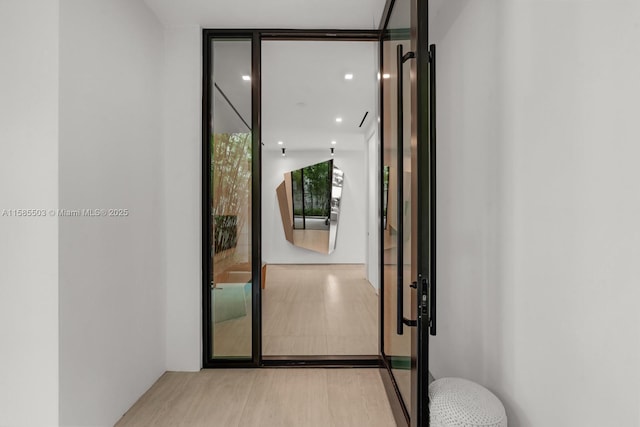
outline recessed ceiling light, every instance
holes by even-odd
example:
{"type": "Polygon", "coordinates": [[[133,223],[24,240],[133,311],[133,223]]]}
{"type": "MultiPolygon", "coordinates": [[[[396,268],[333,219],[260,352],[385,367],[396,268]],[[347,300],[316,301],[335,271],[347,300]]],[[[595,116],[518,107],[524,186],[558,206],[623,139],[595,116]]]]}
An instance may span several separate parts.
{"type": "Polygon", "coordinates": [[[334,140],[332,141],[331,142],[332,145],[336,145],[337,142],[334,140]]]}
{"type": "Polygon", "coordinates": [[[342,118],[341,117],[338,117],[334,120],[338,123],[341,123],[342,122],[342,118]]]}
{"type": "Polygon", "coordinates": [[[390,78],[390,74],[386,73],[382,75],[383,79],[388,79],[390,78]]]}
{"type": "Polygon", "coordinates": [[[283,145],[283,141],[278,141],[277,144],[279,145],[283,145]]]}
{"type": "Polygon", "coordinates": [[[242,79],[245,81],[250,81],[251,79],[252,78],[248,75],[242,75],[242,79]]]}
{"type": "Polygon", "coordinates": [[[346,73],[344,77],[345,79],[346,80],[352,80],[354,76],[353,75],[352,73],[347,73],[347,75],[346,73]]]}

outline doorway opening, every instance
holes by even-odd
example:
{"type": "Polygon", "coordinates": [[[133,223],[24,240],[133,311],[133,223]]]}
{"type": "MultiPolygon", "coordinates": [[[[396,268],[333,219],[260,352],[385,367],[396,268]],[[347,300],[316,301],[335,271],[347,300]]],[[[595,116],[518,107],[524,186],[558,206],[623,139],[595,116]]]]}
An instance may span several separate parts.
{"type": "Polygon", "coordinates": [[[378,263],[377,248],[379,179],[377,170],[379,162],[378,117],[378,41],[292,40],[266,40],[261,43],[262,122],[262,259],[266,273],[262,289],[262,353],[264,361],[334,361],[338,359],[378,359],[378,263]]]}
{"type": "Polygon", "coordinates": [[[378,366],[397,421],[402,425],[428,425],[428,333],[435,333],[435,122],[435,52],[427,46],[428,2],[388,0],[380,30],[368,31],[330,30],[203,30],[203,205],[203,364],[205,368],[289,366],[378,366]],[[292,62],[274,60],[275,93],[264,103],[285,101],[285,105],[263,106],[263,92],[268,93],[269,65],[263,71],[263,49],[309,42],[322,46],[330,42],[368,42],[373,47],[369,71],[362,71],[373,83],[375,100],[340,110],[367,96],[353,94],[342,99],[349,86],[327,98],[335,110],[303,115],[317,106],[311,95],[332,91],[317,83],[330,77],[344,84],[354,83],[356,71],[331,68],[341,62],[316,55],[304,58],[310,47],[294,52],[292,62]],[[364,251],[348,250],[358,239],[352,231],[364,228],[364,251]],[[341,124],[353,127],[358,124],[357,136],[337,133],[341,124]],[[315,121],[332,125],[335,136],[314,127],[315,121]],[[369,297],[354,296],[356,287],[377,295],[373,304],[369,297]],[[296,66],[315,64],[313,71],[293,71],[296,66]],[[358,140],[359,149],[348,149],[351,136],[358,140]],[[292,89],[297,79],[303,83],[300,93],[292,89]],[[323,262],[314,253],[322,244],[323,262]],[[319,145],[309,150],[313,138],[318,138],[319,145]],[[375,348],[369,341],[377,333],[375,348]],[[412,16],[411,21],[394,18],[412,16]],[[368,122],[369,132],[360,130],[368,122]]]}
{"type": "MultiPolygon", "coordinates": [[[[377,104],[379,91],[377,51],[380,39],[379,31],[321,30],[204,30],[203,57],[203,342],[203,366],[208,367],[251,367],[296,364],[380,366],[379,343],[379,300],[372,285],[377,285],[379,254],[379,173],[376,169],[380,156],[377,104]],[[314,314],[311,309],[300,312],[299,299],[289,305],[307,317],[303,319],[266,324],[263,314],[264,294],[272,290],[272,301],[278,301],[278,273],[281,273],[280,289],[286,288],[286,266],[299,265],[331,271],[316,289],[324,288],[314,314]],[[268,85],[263,78],[263,47],[267,52],[271,46],[294,48],[292,63],[277,58],[266,64],[275,64],[276,85],[268,85]],[[329,317],[323,294],[336,296],[335,283],[351,282],[347,289],[362,289],[368,296],[343,295],[361,300],[331,304],[329,317]],[[343,83],[351,84],[351,89],[363,86],[369,90],[352,90],[318,84],[331,81],[328,70],[333,68],[343,83]],[[289,182],[289,192],[276,203],[277,191],[267,186],[271,179],[289,182]],[[321,342],[319,351],[297,350],[299,336],[321,342]],[[277,105],[263,108],[263,93],[275,87],[273,99],[277,105]],[[283,180],[283,161],[301,162],[283,180]],[[289,210],[291,230],[286,231],[283,206],[289,210]],[[339,67],[341,58],[351,58],[350,71],[339,67]],[[320,53],[307,52],[327,43],[334,45],[320,53]],[[294,342],[294,350],[281,350],[280,343],[294,342]],[[276,337],[272,344],[263,346],[263,336],[276,337]],[[311,331],[310,321],[322,325],[324,330],[311,331]],[[324,119],[335,127],[330,131],[319,125],[324,119]],[[351,319],[354,305],[361,307],[357,319],[351,319]],[[301,91],[296,93],[292,82],[297,78],[301,84],[301,91]],[[286,112],[270,119],[265,111],[286,112]],[[360,340],[360,349],[344,346],[360,340]],[[308,253],[302,260],[292,249],[308,253]],[[307,115],[295,116],[296,109],[307,111],[307,115]],[[304,165],[302,160],[305,156],[316,160],[304,165]],[[353,49],[357,45],[366,46],[364,53],[353,49]],[[263,138],[263,127],[274,135],[263,138]],[[275,242],[282,245],[275,250],[268,246],[275,242]],[[330,105],[339,112],[326,114],[330,105]],[[263,258],[263,248],[273,255],[263,258]],[[354,68],[358,57],[364,63],[354,68]],[[352,324],[351,334],[344,324],[352,324]],[[326,247],[319,254],[319,243],[326,247]],[[321,149],[320,140],[327,144],[321,149]]],[[[307,300],[313,291],[305,292],[300,284],[279,302],[289,301],[293,293],[307,300]]]]}

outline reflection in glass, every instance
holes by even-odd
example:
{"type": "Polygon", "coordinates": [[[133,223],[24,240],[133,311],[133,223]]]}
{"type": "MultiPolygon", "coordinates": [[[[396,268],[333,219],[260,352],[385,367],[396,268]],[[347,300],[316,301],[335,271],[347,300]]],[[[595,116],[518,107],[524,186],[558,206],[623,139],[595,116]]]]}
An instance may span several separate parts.
{"type": "Polygon", "coordinates": [[[286,173],[284,180],[276,190],[286,239],[291,243],[299,247],[327,254],[332,253],[336,246],[337,232],[344,175],[342,170],[333,164],[333,159],[286,173]]]}
{"type": "Polygon", "coordinates": [[[328,161],[305,167],[291,172],[292,186],[293,195],[294,229],[329,230],[329,226],[332,171],[332,162],[328,161]]]}
{"type": "Polygon", "coordinates": [[[411,150],[411,109],[412,97],[410,79],[410,65],[408,61],[403,68],[404,76],[398,76],[397,46],[402,45],[405,53],[411,51],[410,40],[410,2],[406,0],[396,0],[384,35],[383,48],[383,67],[382,74],[389,74],[389,79],[383,79],[383,164],[387,165],[383,170],[383,191],[386,190],[383,221],[385,227],[383,231],[383,256],[384,352],[405,404],[410,413],[411,397],[411,329],[405,328],[403,335],[397,335],[397,286],[403,286],[403,304],[406,318],[415,318],[411,313],[411,299],[412,291],[410,287],[412,243],[411,238],[411,150]],[[398,79],[403,79],[402,105],[398,105],[398,79]],[[403,146],[398,148],[398,129],[402,132],[403,146]],[[403,109],[403,123],[398,123],[398,108],[403,109]],[[400,222],[403,229],[403,240],[399,241],[400,222]],[[402,248],[402,260],[397,256],[402,248]],[[398,283],[398,277],[403,277],[403,283],[398,283]],[[400,163],[403,168],[398,171],[400,163]],[[401,184],[404,190],[400,193],[401,184]]]}
{"type": "Polygon", "coordinates": [[[383,215],[383,229],[387,230],[387,222],[388,200],[389,184],[389,180],[390,166],[384,166],[383,171],[383,196],[382,200],[383,212],[382,217],[383,215]]]}
{"type": "Polygon", "coordinates": [[[210,143],[211,161],[210,185],[211,239],[211,333],[212,353],[214,358],[251,358],[251,283],[251,192],[251,160],[252,138],[250,124],[251,87],[238,82],[237,75],[251,73],[251,40],[214,40],[212,47],[213,80],[211,97],[212,101],[211,139],[210,143]]]}

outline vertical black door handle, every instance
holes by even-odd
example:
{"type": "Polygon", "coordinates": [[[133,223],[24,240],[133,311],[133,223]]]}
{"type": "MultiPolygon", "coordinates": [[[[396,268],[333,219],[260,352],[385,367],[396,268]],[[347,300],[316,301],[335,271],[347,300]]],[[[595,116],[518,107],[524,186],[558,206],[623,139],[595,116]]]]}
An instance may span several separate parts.
{"type": "Polygon", "coordinates": [[[398,195],[397,200],[397,267],[397,335],[403,335],[403,325],[416,326],[416,321],[410,320],[404,318],[403,301],[403,290],[404,282],[403,265],[404,223],[404,206],[403,200],[404,194],[403,171],[404,167],[403,162],[403,150],[404,122],[403,109],[404,105],[403,96],[403,64],[408,60],[415,57],[414,52],[403,53],[403,44],[398,44],[397,49],[397,142],[396,148],[397,150],[397,191],[398,195]]]}
{"type": "Polygon", "coordinates": [[[436,45],[432,43],[429,47],[429,116],[430,142],[430,185],[431,219],[430,223],[431,233],[431,258],[430,262],[431,266],[430,289],[430,311],[429,315],[430,319],[430,335],[436,336],[436,314],[436,255],[437,249],[436,240],[436,211],[436,192],[437,188],[436,183],[436,82],[436,45]]]}
{"type": "Polygon", "coordinates": [[[403,146],[403,125],[404,121],[403,116],[403,45],[398,43],[397,48],[397,112],[396,135],[397,139],[396,143],[397,157],[396,165],[397,171],[397,201],[396,199],[397,211],[396,217],[397,225],[397,233],[396,237],[397,253],[397,335],[403,335],[403,302],[404,298],[403,293],[404,280],[403,273],[403,241],[404,243],[403,230],[404,211],[403,202],[404,187],[403,178],[403,158],[402,154],[403,146]]]}

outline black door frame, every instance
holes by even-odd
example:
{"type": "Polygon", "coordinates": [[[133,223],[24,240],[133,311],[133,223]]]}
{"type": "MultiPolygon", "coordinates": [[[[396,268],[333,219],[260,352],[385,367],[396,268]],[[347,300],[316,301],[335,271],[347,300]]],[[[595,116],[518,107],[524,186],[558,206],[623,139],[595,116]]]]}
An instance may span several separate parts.
{"type": "Polygon", "coordinates": [[[202,56],[203,65],[202,85],[203,89],[202,104],[202,248],[202,300],[203,368],[238,368],[255,367],[260,363],[261,333],[261,302],[260,293],[261,279],[260,270],[261,248],[260,244],[261,226],[261,211],[254,206],[260,206],[262,192],[253,190],[261,184],[260,111],[256,107],[260,102],[261,93],[260,80],[260,57],[259,40],[253,30],[210,30],[204,29],[203,34],[202,56]],[[252,143],[252,185],[251,198],[252,208],[251,212],[252,226],[252,279],[252,306],[252,360],[235,358],[213,359],[210,321],[212,313],[210,294],[212,280],[210,276],[211,268],[211,246],[212,224],[210,208],[211,204],[210,172],[211,158],[210,142],[211,138],[211,95],[212,91],[211,66],[211,48],[213,39],[228,39],[251,40],[252,46],[252,64],[251,69],[252,91],[252,114],[251,121],[252,143]]]}
{"type": "MultiPolygon", "coordinates": [[[[431,50],[429,46],[429,0],[409,0],[411,4],[411,47],[415,61],[413,68],[416,78],[416,96],[415,115],[412,120],[412,132],[417,138],[417,163],[419,171],[417,185],[419,195],[429,194],[429,197],[417,197],[417,233],[412,237],[418,239],[417,252],[417,277],[410,278],[416,284],[415,300],[419,300],[419,296],[426,296],[427,303],[413,305],[411,312],[415,320],[415,327],[410,328],[411,334],[411,410],[406,406],[391,370],[391,365],[384,351],[383,316],[381,323],[380,349],[382,366],[380,372],[397,424],[415,427],[429,426],[429,414],[428,393],[429,377],[429,334],[435,335],[435,209],[436,203],[435,194],[435,58],[431,58],[431,50]]],[[[380,70],[384,69],[383,42],[391,36],[387,28],[397,0],[387,0],[379,28],[380,34],[380,70]]],[[[379,249],[380,268],[381,316],[384,302],[384,274],[383,243],[379,249]]],[[[380,110],[383,115],[384,105],[383,79],[380,79],[380,110]]],[[[381,120],[380,135],[381,151],[384,146],[383,120],[381,120]]],[[[384,158],[380,155],[380,171],[384,169],[384,158]]],[[[380,199],[382,204],[384,189],[380,187],[380,199]]],[[[380,237],[384,232],[384,224],[381,224],[380,237]]],[[[381,203],[380,210],[381,215],[383,207],[381,203]]]]}
{"type": "MultiPolygon", "coordinates": [[[[307,366],[340,367],[378,366],[398,425],[424,426],[429,424],[428,401],[428,374],[429,316],[418,311],[417,328],[412,328],[412,353],[421,355],[420,360],[412,359],[412,412],[405,406],[384,353],[384,285],[382,241],[378,251],[380,292],[379,307],[379,355],[370,357],[308,357],[292,359],[285,357],[262,357],[261,250],[261,66],[261,41],[266,40],[312,40],[375,41],[379,43],[379,71],[383,69],[383,42],[395,0],[387,0],[378,30],[353,30],[237,29],[203,29],[202,166],[202,215],[203,331],[203,368],[218,368],[302,367],[307,366]],[[212,358],[210,326],[211,312],[210,293],[211,249],[210,183],[209,175],[211,155],[210,149],[211,87],[211,40],[224,39],[252,39],[252,119],[252,242],[252,356],[243,360],[212,358]]],[[[429,172],[422,173],[418,184],[421,194],[430,194],[418,201],[418,215],[430,218],[430,227],[418,227],[418,239],[430,243],[426,247],[418,245],[418,275],[427,279],[426,283],[417,278],[419,295],[428,294],[435,277],[435,248],[430,240],[435,230],[435,199],[434,186],[435,170],[434,153],[435,135],[425,136],[436,130],[430,124],[430,90],[428,77],[429,63],[428,30],[429,0],[412,0],[412,27],[415,31],[415,47],[418,96],[416,130],[419,140],[417,155],[418,164],[429,172]]],[[[380,190],[378,212],[380,237],[382,236],[383,190],[382,176],[383,166],[382,150],[384,135],[383,120],[379,120],[379,183],[380,190]]],[[[382,115],[384,105],[383,92],[383,78],[379,83],[379,108],[382,115]]]]}
{"type": "MultiPolygon", "coordinates": [[[[352,41],[381,42],[381,34],[380,30],[346,30],[336,29],[308,30],[280,29],[203,29],[203,56],[202,139],[202,292],[203,368],[301,367],[308,366],[337,367],[382,367],[380,354],[368,356],[308,356],[302,357],[262,356],[262,313],[261,294],[262,290],[261,275],[261,185],[262,181],[261,172],[261,41],[272,40],[300,41],[304,40],[333,41],[352,41]],[[210,126],[211,112],[211,42],[215,39],[243,39],[252,41],[252,69],[251,73],[252,91],[252,115],[251,119],[252,139],[252,242],[252,353],[251,358],[213,358],[211,352],[211,317],[210,282],[211,260],[210,256],[212,223],[210,212],[210,178],[209,174],[211,157],[210,146],[211,130],[210,126]]],[[[383,334],[379,329],[379,344],[383,334]]],[[[381,123],[378,131],[381,136],[381,123]]],[[[380,316],[383,315],[380,303],[380,316]]],[[[381,316],[379,325],[383,325],[381,316]]]]}

